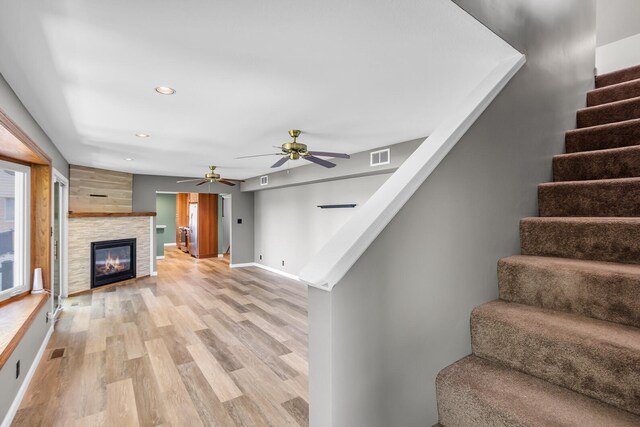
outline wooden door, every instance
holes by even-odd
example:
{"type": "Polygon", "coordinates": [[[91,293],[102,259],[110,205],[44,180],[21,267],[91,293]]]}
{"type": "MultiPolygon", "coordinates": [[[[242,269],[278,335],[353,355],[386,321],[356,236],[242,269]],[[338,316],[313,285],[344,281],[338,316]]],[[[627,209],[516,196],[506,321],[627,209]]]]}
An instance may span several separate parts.
{"type": "Polygon", "coordinates": [[[202,258],[217,257],[218,253],[218,194],[200,194],[198,200],[198,231],[199,235],[198,248],[198,257],[202,258]]]}

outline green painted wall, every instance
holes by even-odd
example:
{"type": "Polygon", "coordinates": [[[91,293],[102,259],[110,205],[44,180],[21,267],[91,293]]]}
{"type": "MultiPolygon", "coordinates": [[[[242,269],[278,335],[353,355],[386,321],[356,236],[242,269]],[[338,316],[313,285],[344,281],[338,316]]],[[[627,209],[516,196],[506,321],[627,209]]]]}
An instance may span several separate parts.
{"type": "Polygon", "coordinates": [[[156,225],[166,225],[165,229],[156,228],[156,256],[164,256],[164,243],[176,243],[176,194],[156,194],[156,225]]]}

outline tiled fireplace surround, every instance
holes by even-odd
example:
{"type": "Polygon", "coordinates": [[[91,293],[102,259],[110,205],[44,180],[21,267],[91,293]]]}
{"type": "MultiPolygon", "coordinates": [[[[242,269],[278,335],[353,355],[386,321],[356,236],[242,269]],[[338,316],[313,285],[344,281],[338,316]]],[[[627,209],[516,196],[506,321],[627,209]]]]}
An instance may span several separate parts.
{"type": "Polygon", "coordinates": [[[97,216],[75,217],[70,215],[68,225],[69,254],[68,267],[68,291],[71,294],[91,289],[91,243],[97,241],[113,240],[133,238],[137,239],[136,254],[136,277],[143,277],[151,274],[151,255],[153,224],[153,216],[97,216]]]}

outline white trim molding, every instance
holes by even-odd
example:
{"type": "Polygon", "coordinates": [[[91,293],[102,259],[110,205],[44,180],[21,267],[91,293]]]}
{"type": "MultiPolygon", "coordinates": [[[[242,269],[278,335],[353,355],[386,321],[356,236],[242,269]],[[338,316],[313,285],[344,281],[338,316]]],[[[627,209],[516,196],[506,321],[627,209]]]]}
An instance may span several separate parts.
{"type": "Polygon", "coordinates": [[[492,101],[501,91],[526,61],[525,56],[519,53],[500,62],[447,118],[414,152],[397,170],[354,214],[301,271],[300,279],[308,285],[329,291],[342,279],[365,251],[435,169],[492,101]]]}
{"type": "Polygon", "coordinates": [[[167,246],[174,246],[178,245],[174,242],[175,243],[164,243],[165,248],[167,246]]]}
{"type": "Polygon", "coordinates": [[[164,255],[162,256],[156,256],[157,261],[158,260],[162,260],[165,259],[164,255]]]}
{"type": "Polygon", "coordinates": [[[41,359],[47,347],[50,338],[54,330],[53,323],[52,323],[30,367],[28,372],[21,385],[16,396],[2,422],[1,427],[9,427],[11,424],[24,397],[41,359]]]}
{"type": "Polygon", "coordinates": [[[299,276],[289,273],[258,263],[253,262],[253,263],[230,264],[230,268],[244,268],[255,267],[263,269],[268,271],[288,278],[293,280],[300,281],[299,276]]]}

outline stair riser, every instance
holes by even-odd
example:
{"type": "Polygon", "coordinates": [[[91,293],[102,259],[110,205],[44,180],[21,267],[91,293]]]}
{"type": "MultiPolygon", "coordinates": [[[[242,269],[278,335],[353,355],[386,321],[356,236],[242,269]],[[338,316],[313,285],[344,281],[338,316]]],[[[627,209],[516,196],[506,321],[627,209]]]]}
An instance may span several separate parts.
{"type": "Polygon", "coordinates": [[[555,182],[606,179],[612,179],[636,177],[640,177],[640,146],[613,150],[606,150],[595,152],[589,152],[578,155],[562,155],[554,157],[553,162],[553,173],[555,182]]]}
{"type": "Polygon", "coordinates": [[[640,353],[602,343],[595,345],[585,341],[575,341],[559,338],[542,330],[533,328],[524,329],[515,327],[507,321],[484,316],[476,309],[472,314],[472,343],[473,353],[477,356],[502,363],[512,368],[575,391],[636,414],[640,414],[640,401],[637,397],[640,393],[640,353]]]}
{"type": "Polygon", "coordinates": [[[632,100],[622,101],[617,103],[611,104],[579,110],[577,114],[577,128],[583,128],[613,123],[640,118],[640,98],[635,98],[632,100]]]}
{"type": "Polygon", "coordinates": [[[554,266],[534,265],[507,258],[498,262],[498,274],[500,299],[507,301],[576,314],[616,323],[640,327],[640,275],[622,274],[616,271],[586,271],[578,267],[572,268],[554,266]]]}
{"type": "Polygon", "coordinates": [[[587,94],[587,106],[595,106],[604,104],[628,99],[638,97],[640,97],[640,79],[623,84],[606,87],[592,91],[587,94]]]}
{"type": "Polygon", "coordinates": [[[627,180],[600,181],[589,181],[581,184],[569,183],[558,183],[539,185],[538,190],[539,216],[544,217],[640,217],[640,180],[634,179],[631,182],[627,180]]]}
{"type": "Polygon", "coordinates": [[[636,223],[619,222],[607,223],[574,223],[522,220],[520,224],[521,255],[545,256],[637,264],[640,264],[640,226],[636,223]]]}
{"type": "Polygon", "coordinates": [[[626,69],[620,70],[602,75],[597,76],[595,80],[596,88],[600,88],[616,84],[633,80],[640,78],[640,66],[635,66],[626,69]]]}
{"type": "Polygon", "coordinates": [[[568,131],[565,137],[565,147],[567,153],[571,153],[598,150],[625,147],[640,145],[640,119],[627,122],[619,123],[613,125],[568,131]]]}

